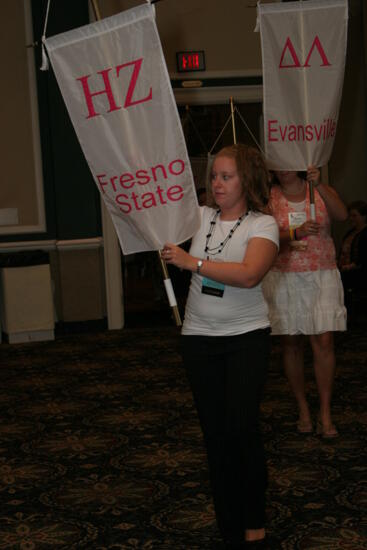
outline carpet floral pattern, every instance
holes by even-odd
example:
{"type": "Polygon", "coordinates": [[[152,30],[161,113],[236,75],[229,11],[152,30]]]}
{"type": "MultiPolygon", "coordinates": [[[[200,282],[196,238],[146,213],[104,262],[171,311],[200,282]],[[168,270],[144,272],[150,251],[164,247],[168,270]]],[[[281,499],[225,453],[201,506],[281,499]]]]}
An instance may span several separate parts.
{"type": "MultiPolygon", "coordinates": [[[[0,549],[43,550],[87,548],[100,550],[211,549],[219,538],[215,523],[204,450],[197,418],[179,354],[179,335],[176,327],[159,327],[109,331],[104,330],[60,335],[52,342],[10,345],[2,342],[0,351],[0,549]]],[[[337,335],[336,344],[338,363],[334,402],[335,420],[342,436],[330,443],[313,434],[301,436],[295,432],[296,411],[282,371],[278,341],[274,338],[270,374],[262,409],[262,420],[270,474],[267,511],[270,542],[273,549],[329,550],[334,549],[367,550],[366,517],[367,490],[366,429],[366,374],[367,344],[364,327],[357,327],[351,332],[337,335]]],[[[316,391],[308,355],[307,360],[308,385],[313,413],[317,413],[316,391]]]]}

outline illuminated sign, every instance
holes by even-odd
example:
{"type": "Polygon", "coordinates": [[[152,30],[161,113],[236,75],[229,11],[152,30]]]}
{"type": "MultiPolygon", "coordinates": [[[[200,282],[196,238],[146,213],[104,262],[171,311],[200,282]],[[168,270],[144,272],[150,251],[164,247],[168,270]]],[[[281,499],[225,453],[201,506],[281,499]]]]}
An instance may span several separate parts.
{"type": "Polygon", "coordinates": [[[177,66],[178,72],[205,71],[205,60],[204,51],[182,51],[176,53],[177,59],[177,66]]]}

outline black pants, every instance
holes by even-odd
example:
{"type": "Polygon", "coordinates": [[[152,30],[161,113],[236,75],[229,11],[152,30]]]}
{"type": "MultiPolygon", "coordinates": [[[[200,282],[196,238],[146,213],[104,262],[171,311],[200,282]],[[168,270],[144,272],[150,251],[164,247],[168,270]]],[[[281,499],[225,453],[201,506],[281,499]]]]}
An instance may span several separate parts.
{"type": "Polygon", "coordinates": [[[265,494],[267,482],[267,472],[262,439],[259,427],[259,412],[270,352],[270,329],[263,329],[240,335],[224,337],[182,336],[182,354],[202,429],[207,450],[210,478],[218,527],[224,539],[232,542],[243,541],[245,530],[263,528],[265,519],[265,494]]]}

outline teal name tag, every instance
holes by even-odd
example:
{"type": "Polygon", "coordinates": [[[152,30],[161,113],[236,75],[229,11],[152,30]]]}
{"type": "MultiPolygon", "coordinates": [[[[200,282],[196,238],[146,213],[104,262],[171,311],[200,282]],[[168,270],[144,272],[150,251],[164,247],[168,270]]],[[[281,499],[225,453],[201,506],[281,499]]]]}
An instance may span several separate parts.
{"type": "Polygon", "coordinates": [[[224,284],[214,281],[208,278],[204,277],[202,281],[202,293],[205,294],[219,297],[223,297],[225,286],[224,284]]]}

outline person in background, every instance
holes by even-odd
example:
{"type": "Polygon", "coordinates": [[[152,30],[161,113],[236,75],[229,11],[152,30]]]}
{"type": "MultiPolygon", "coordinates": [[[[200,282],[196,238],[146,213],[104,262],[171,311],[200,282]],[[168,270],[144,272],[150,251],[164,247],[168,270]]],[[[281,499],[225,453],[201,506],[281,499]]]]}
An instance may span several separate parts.
{"type": "Polygon", "coordinates": [[[291,388],[297,401],[299,413],[297,427],[299,433],[312,433],[313,424],[306,396],[304,376],[304,336],[309,337],[313,354],[313,363],[320,403],[317,424],[317,433],[326,438],[333,438],[339,436],[331,416],[331,401],[335,367],[333,332],[346,330],[346,312],[340,275],[336,265],[336,256],[334,244],[330,235],[330,219],[344,221],[348,214],[345,206],[334,189],[320,182],[320,171],[312,165],[307,171],[306,179],[313,182],[315,199],[316,221],[310,220],[310,205],[309,188],[306,181],[297,171],[275,171],[275,183],[272,187],[270,204],[272,212],[278,222],[280,233],[280,250],[277,260],[263,282],[263,291],[268,303],[272,334],[281,336],[284,369],[291,388]]]}
{"type": "Polygon", "coordinates": [[[362,290],[367,289],[367,203],[361,200],[352,202],[348,206],[349,220],[352,228],[344,235],[342,242],[338,265],[341,272],[342,280],[346,297],[351,293],[362,290]]]}
{"type": "Polygon", "coordinates": [[[265,214],[269,192],[269,175],[260,153],[255,149],[242,144],[223,148],[216,156],[211,171],[208,200],[212,207],[201,207],[201,226],[193,238],[189,253],[171,243],[165,244],[162,254],[166,261],[192,273],[182,332],[182,346],[183,360],[191,387],[205,441],[217,523],[227,548],[241,548],[255,545],[259,548],[265,544],[265,494],[267,482],[267,472],[259,421],[259,409],[269,360],[270,332],[267,309],[261,288],[261,280],[274,262],[278,249],[278,227],[273,217],[265,214]]]}

